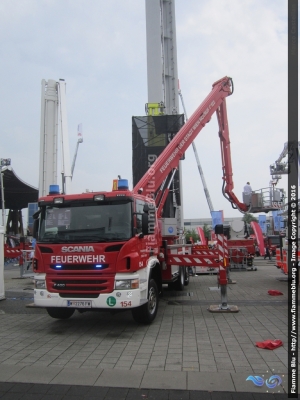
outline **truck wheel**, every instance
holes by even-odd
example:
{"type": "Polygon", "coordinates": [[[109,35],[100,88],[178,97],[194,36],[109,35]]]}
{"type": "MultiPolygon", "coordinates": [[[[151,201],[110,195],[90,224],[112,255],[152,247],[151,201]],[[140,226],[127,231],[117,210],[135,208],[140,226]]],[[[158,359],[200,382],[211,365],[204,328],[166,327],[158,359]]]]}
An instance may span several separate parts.
{"type": "Polygon", "coordinates": [[[156,283],[152,278],[149,283],[148,294],[148,302],[142,306],[138,307],[132,309],[132,315],[135,321],[141,323],[145,324],[149,324],[153,322],[156,316],[158,308],[159,301],[159,297],[158,290],[156,283]]]}
{"type": "Polygon", "coordinates": [[[180,267],[179,275],[177,280],[174,282],[174,286],[175,290],[179,291],[183,291],[184,290],[185,282],[185,268],[180,267]]]}
{"type": "Polygon", "coordinates": [[[189,273],[188,268],[187,266],[184,270],[184,277],[185,277],[184,281],[184,285],[187,286],[189,285],[189,273]]]}
{"type": "Polygon", "coordinates": [[[51,307],[46,309],[50,317],[57,319],[67,319],[71,317],[74,314],[75,310],[76,309],[55,307],[51,307]]]}

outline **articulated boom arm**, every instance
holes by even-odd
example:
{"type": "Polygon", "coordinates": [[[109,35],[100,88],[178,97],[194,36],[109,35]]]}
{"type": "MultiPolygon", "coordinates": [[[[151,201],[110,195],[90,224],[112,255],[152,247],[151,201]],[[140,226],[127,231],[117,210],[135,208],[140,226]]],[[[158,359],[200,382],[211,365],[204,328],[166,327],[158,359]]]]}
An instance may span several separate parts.
{"type": "MultiPolygon", "coordinates": [[[[192,143],[201,130],[210,120],[214,112],[217,112],[218,122],[219,122],[223,167],[223,178],[226,182],[225,191],[228,195],[227,199],[232,203],[236,204],[239,209],[246,211],[248,207],[244,204],[239,202],[232,192],[233,187],[228,128],[225,100],[227,96],[232,95],[232,79],[228,77],[224,77],[213,84],[213,89],[176,135],[160,155],[133,189],[133,193],[142,193],[150,198],[154,198],[154,193],[156,193],[171,171],[178,168],[179,162],[185,152],[192,143]]],[[[158,210],[162,210],[162,200],[158,210]]]]}
{"type": "Polygon", "coordinates": [[[247,205],[239,201],[233,192],[234,185],[232,177],[233,176],[231,158],[229,131],[226,106],[226,98],[220,106],[216,111],[219,127],[219,132],[221,151],[222,162],[223,176],[224,181],[222,189],[223,194],[226,199],[231,202],[233,208],[237,208],[240,211],[245,213],[248,209],[247,205]]]}
{"type": "Polygon", "coordinates": [[[225,76],[224,78],[214,83],[212,91],[210,93],[201,104],[160,155],[133,189],[133,192],[138,193],[142,193],[145,195],[156,192],[162,183],[173,169],[178,167],[181,158],[201,130],[210,120],[212,115],[217,109],[226,97],[231,94],[231,79],[225,76]]]}

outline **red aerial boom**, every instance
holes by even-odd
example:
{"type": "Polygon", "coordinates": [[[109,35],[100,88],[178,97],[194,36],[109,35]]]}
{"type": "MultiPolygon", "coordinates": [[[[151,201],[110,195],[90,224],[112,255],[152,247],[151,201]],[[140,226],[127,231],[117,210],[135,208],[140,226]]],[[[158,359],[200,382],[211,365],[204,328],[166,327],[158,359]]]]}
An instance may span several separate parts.
{"type": "Polygon", "coordinates": [[[250,208],[245,204],[240,202],[233,192],[234,184],[233,185],[229,133],[226,106],[226,97],[233,93],[233,84],[232,79],[228,77],[224,77],[214,83],[210,93],[179,131],[174,138],[164,150],[133,189],[133,193],[138,194],[142,194],[154,200],[158,209],[158,216],[161,216],[163,206],[168,194],[170,185],[180,160],[183,156],[185,152],[192,143],[201,130],[210,120],[214,112],[216,112],[219,126],[219,133],[221,148],[223,176],[224,181],[222,190],[224,195],[232,204],[233,208],[237,208],[244,213],[250,208]],[[160,187],[164,185],[168,185],[164,190],[160,187]]]}

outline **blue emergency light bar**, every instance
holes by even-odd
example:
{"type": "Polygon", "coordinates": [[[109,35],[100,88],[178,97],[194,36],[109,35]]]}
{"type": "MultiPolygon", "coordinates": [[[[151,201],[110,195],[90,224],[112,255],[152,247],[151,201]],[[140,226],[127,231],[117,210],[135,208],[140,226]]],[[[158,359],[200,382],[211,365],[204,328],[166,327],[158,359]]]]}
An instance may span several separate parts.
{"type": "Polygon", "coordinates": [[[126,179],[119,179],[118,182],[118,190],[128,190],[129,188],[128,180],[126,179]]]}

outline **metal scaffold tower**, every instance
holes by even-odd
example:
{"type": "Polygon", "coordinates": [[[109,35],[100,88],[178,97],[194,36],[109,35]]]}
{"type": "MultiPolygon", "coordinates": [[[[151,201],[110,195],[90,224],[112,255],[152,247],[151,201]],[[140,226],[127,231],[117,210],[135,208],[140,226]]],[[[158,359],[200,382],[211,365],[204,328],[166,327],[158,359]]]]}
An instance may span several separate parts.
{"type": "MultiPolygon", "coordinates": [[[[166,115],[174,115],[179,113],[178,82],[177,59],[176,27],[175,18],[175,0],[145,0],[146,6],[146,30],[147,52],[147,72],[148,94],[148,104],[154,103],[161,104],[166,115]]],[[[181,169],[181,162],[179,168],[179,199],[176,206],[176,216],[179,229],[183,227],[183,209],[181,185],[182,178],[181,169]]]]}

